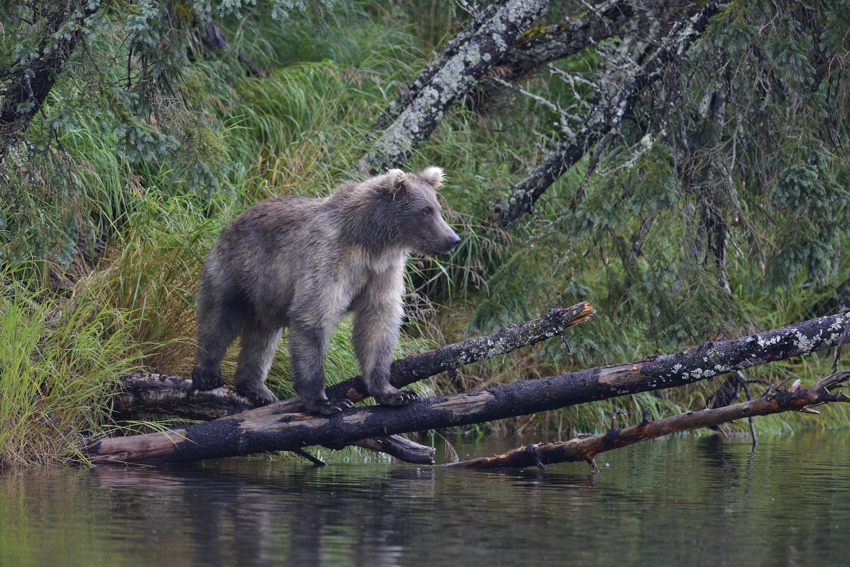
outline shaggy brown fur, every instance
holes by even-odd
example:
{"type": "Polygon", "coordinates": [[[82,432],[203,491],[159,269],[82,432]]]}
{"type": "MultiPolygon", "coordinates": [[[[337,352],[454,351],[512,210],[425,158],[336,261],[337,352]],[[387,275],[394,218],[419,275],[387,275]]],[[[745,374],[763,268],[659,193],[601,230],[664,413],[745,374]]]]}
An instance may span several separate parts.
{"type": "Polygon", "coordinates": [[[248,209],[227,226],[205,262],[198,293],[198,351],[192,377],[195,388],[211,389],[222,385],[220,362],[230,344],[241,334],[241,348],[236,375],[236,389],[260,406],[277,400],[264,383],[284,328],[289,328],[288,342],[296,390],[310,411],[328,415],[351,406],[349,400],[329,400],[325,394],[323,362],[330,335],[348,312],[354,313],[353,345],[370,394],[382,405],[405,405],[417,397],[414,392],[398,390],[389,384],[389,368],[403,313],[404,265],[409,252],[431,256],[451,251],[461,240],[443,220],[435,191],[442,180],[442,170],[431,166],[417,175],[395,170],[361,183],[344,184],[326,199],[287,197],[271,199],[248,209]]]}

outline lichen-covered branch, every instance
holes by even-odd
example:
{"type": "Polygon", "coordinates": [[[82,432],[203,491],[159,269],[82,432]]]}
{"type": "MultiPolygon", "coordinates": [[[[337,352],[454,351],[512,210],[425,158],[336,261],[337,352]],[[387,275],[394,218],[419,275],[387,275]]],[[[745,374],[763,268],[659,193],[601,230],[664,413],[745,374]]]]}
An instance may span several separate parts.
{"type": "Polygon", "coordinates": [[[372,127],[373,130],[384,129],[397,118],[431,81],[438,72],[453,58],[457,56],[459,52],[472,37],[476,34],[483,23],[492,18],[496,11],[505,4],[505,0],[500,0],[487,6],[477,13],[445,47],[437,59],[423,70],[414,81],[401,90],[398,96],[385,108],[372,127]]]}
{"type": "MultiPolygon", "coordinates": [[[[534,27],[525,30],[497,62],[499,79],[511,81],[534,72],[547,64],[576,54],[594,43],[600,42],[621,32],[627,23],[630,29],[639,26],[639,11],[633,2],[626,0],[610,0],[595,6],[580,18],[566,20],[554,25],[534,27]]],[[[477,13],[446,46],[436,61],[429,65],[409,84],[401,90],[396,99],[387,106],[373,126],[373,130],[384,129],[396,119],[431,81],[436,74],[445,66],[474,35],[485,21],[489,19],[505,1],[493,3],[477,13]]],[[[639,10],[671,9],[670,3],[659,0],[649,0],[639,10]]]]}
{"type": "Polygon", "coordinates": [[[804,410],[812,405],[834,402],[850,402],[850,397],[843,393],[834,394],[830,391],[850,379],[850,372],[844,371],[827,377],[811,388],[769,392],[758,399],[715,409],[705,409],[655,421],[645,420],[639,425],[622,429],[614,428],[603,434],[573,438],[564,442],[531,444],[493,457],[480,458],[444,465],[453,468],[490,469],[523,468],[536,466],[542,468],[553,463],[587,461],[597,471],[594,459],[597,454],[669,434],[714,426],[749,417],[804,410]]]}
{"type": "MultiPolygon", "coordinates": [[[[497,65],[505,70],[499,77],[506,81],[511,81],[534,72],[544,65],[576,54],[593,44],[609,38],[620,32],[636,15],[635,2],[628,0],[610,0],[595,6],[581,17],[576,19],[566,19],[558,24],[528,29],[519,39],[515,47],[507,51],[497,65]]],[[[662,3],[653,1],[652,6],[662,3]]]]}
{"type": "Polygon", "coordinates": [[[584,156],[586,152],[611,132],[615,131],[632,110],[640,94],[647,86],[663,77],[674,60],[684,57],[691,46],[704,32],[711,17],[718,13],[722,0],[713,0],[690,19],[676,24],[649,60],[625,81],[615,96],[603,99],[590,110],[580,129],[569,136],[565,136],[547,156],[522,180],[513,187],[505,204],[498,213],[500,225],[505,226],[512,225],[530,211],[535,203],[552,184],[584,156]]]}
{"type": "Polygon", "coordinates": [[[442,64],[390,126],[386,128],[375,144],[372,152],[360,159],[360,168],[373,174],[401,165],[418,145],[429,138],[436,127],[455,103],[477,84],[481,77],[496,64],[524,31],[548,9],[549,0],[509,0],[498,8],[493,16],[483,22],[467,41],[457,43],[457,52],[442,64]]]}
{"type": "Polygon", "coordinates": [[[275,404],[173,432],[103,440],[88,447],[85,451],[94,463],[125,462],[185,462],[271,451],[292,450],[313,445],[340,447],[364,438],[464,425],[529,414],[597,400],[692,383],[731,371],[807,354],[850,341],[850,313],[843,312],[732,340],[702,345],[677,354],[653,357],[633,362],[516,383],[484,390],[430,398],[398,408],[378,406],[352,409],[331,417],[282,412],[284,404],[275,404]]]}

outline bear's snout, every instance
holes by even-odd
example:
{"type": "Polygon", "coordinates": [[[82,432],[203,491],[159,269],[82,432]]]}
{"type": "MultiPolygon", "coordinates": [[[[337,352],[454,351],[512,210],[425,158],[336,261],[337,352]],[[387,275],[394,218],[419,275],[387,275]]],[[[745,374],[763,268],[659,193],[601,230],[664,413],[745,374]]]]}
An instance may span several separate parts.
{"type": "Polygon", "coordinates": [[[430,254],[445,254],[455,249],[462,239],[455,233],[449,229],[451,233],[449,236],[443,239],[435,241],[432,245],[434,249],[430,254]]]}

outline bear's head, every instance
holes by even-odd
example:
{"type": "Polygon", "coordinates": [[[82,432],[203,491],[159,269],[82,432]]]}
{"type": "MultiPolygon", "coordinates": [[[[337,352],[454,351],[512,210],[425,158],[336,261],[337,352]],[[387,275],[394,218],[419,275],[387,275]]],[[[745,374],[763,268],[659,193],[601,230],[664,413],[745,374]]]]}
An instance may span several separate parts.
{"type": "Polygon", "coordinates": [[[442,217],[442,208],[436,196],[436,190],[443,181],[443,170],[438,167],[429,167],[419,173],[406,173],[397,169],[390,170],[386,175],[384,186],[388,192],[386,196],[390,201],[397,230],[396,243],[417,254],[426,255],[444,254],[454,249],[460,241],[459,237],[448,225],[442,217]]]}
{"type": "Polygon", "coordinates": [[[340,235],[345,241],[365,248],[374,254],[403,251],[423,255],[435,255],[450,252],[461,240],[442,218],[442,208],[436,196],[436,188],[442,183],[443,171],[437,167],[429,167],[419,173],[408,173],[394,169],[383,175],[372,178],[361,183],[351,183],[338,188],[327,202],[330,209],[339,222],[340,235]]]}

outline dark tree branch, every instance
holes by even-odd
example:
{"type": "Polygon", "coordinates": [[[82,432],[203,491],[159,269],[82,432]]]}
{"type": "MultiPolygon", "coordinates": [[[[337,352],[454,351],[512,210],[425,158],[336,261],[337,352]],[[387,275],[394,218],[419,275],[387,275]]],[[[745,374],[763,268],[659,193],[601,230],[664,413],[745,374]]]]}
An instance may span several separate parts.
{"type": "Polygon", "coordinates": [[[550,0],[508,0],[496,10],[495,14],[480,25],[467,41],[455,43],[456,52],[445,60],[416,94],[376,142],[373,151],[360,158],[360,168],[374,175],[403,163],[415,148],[429,137],[451,107],[475,86],[486,72],[492,69],[523,32],[544,13],[550,0]]]}
{"type": "Polygon", "coordinates": [[[719,425],[743,418],[794,411],[803,411],[811,405],[834,402],[850,402],[850,397],[843,393],[834,396],[830,391],[850,378],[850,373],[846,371],[827,377],[811,388],[785,391],[769,392],[757,400],[714,409],[707,408],[701,411],[687,413],[623,429],[614,428],[603,434],[584,437],[577,437],[565,442],[536,444],[516,449],[493,457],[476,459],[444,465],[453,468],[489,469],[524,468],[535,466],[543,467],[547,464],[584,461],[590,464],[595,472],[599,472],[594,459],[597,454],[674,433],[719,425]]]}
{"type": "Polygon", "coordinates": [[[631,113],[640,93],[649,85],[665,76],[671,63],[684,57],[691,46],[704,32],[711,17],[718,13],[721,0],[713,0],[687,22],[678,22],[671,30],[659,48],[637,72],[627,79],[613,98],[603,100],[592,108],[578,132],[571,136],[565,136],[540,164],[531,171],[528,176],[514,186],[504,206],[499,212],[499,221],[502,226],[507,226],[515,223],[532,209],[533,205],[554,182],[585,155],[587,151],[611,132],[617,130],[627,115],[631,113]]]}
{"type": "Polygon", "coordinates": [[[839,313],[728,341],[706,344],[672,355],[651,357],[639,361],[521,382],[479,391],[430,398],[399,408],[376,407],[356,408],[330,418],[302,413],[283,413],[286,403],[276,404],[172,432],[102,440],[87,447],[86,452],[94,463],[125,462],[184,462],[272,451],[291,450],[313,445],[340,447],[364,438],[457,426],[534,413],[608,398],[684,385],[736,370],[803,355],[835,346],[849,337],[844,331],[850,326],[850,313],[839,313]]]}
{"type": "MultiPolygon", "coordinates": [[[[209,52],[220,51],[225,51],[231,48],[228,41],[221,30],[210,21],[203,22],[203,32],[199,32],[198,35],[204,48],[209,52]]],[[[248,69],[253,75],[263,78],[267,78],[267,73],[256,65],[253,61],[237,49],[236,54],[239,59],[248,69]]]]}
{"type": "Polygon", "coordinates": [[[36,57],[23,64],[16,61],[6,75],[12,78],[3,91],[3,98],[0,104],[0,166],[4,163],[8,155],[21,140],[36,114],[41,111],[49,93],[58,79],[63,69],[84,33],[83,21],[99,9],[99,2],[76,0],[70,2],[55,2],[35,31],[41,36],[35,49],[36,57]]]}

